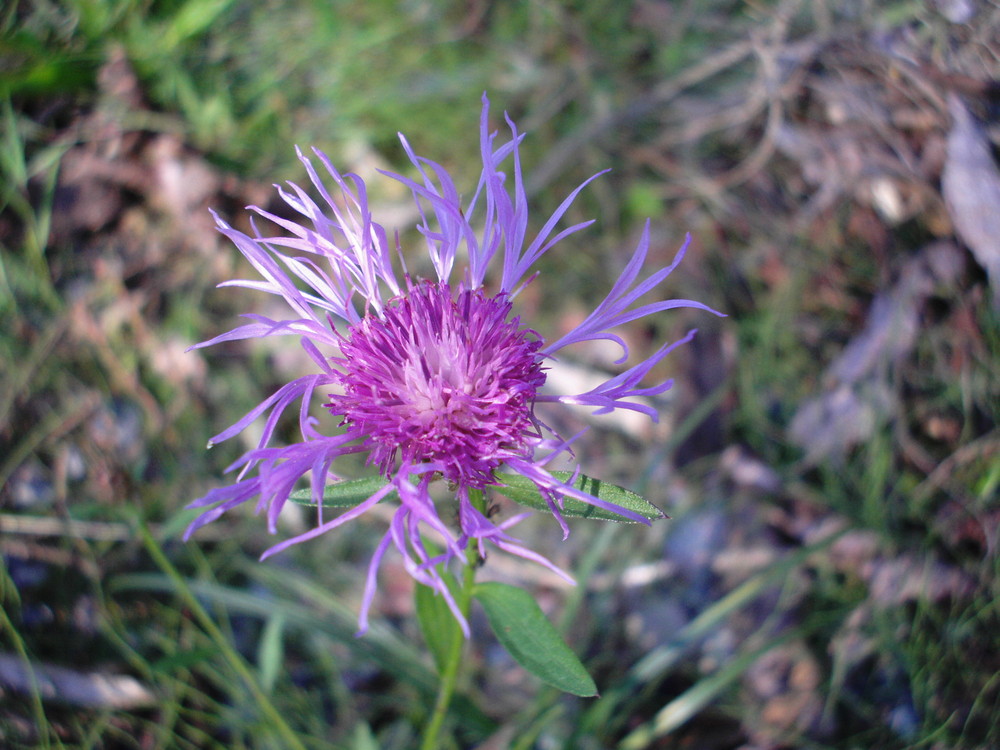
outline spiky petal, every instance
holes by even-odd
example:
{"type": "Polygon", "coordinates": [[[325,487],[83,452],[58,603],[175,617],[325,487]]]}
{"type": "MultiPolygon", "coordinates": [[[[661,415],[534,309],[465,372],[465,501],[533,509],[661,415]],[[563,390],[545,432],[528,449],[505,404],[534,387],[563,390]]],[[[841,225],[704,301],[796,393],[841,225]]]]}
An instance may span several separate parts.
{"type": "Polygon", "coordinates": [[[230,468],[240,470],[235,484],[210,491],[190,506],[205,509],[186,534],[251,500],[274,534],[280,512],[301,479],[307,478],[320,513],[315,527],[267,549],[264,558],[342,526],[392,496],[399,504],[369,566],[360,614],[361,631],[367,626],[379,565],[391,548],[400,553],[408,573],[443,596],[467,633],[469,629],[440,573],[443,562],[464,561],[469,544],[483,552],[486,544],[545,566],[568,580],[565,572],[506,533],[523,515],[496,522],[472,505],[469,494],[495,483],[499,470],[521,474],[536,485],[566,535],[570,531],[559,509],[568,496],[645,523],[644,517],[584,492],[555,477],[546,466],[557,457],[571,455],[570,447],[579,435],[566,439],[548,433],[533,411],[539,401],[594,406],[598,415],[626,408],[657,416],[653,409],[632,399],[665,391],[671,381],[643,385],[652,367],[694,332],[586,392],[540,395],[547,358],[576,343],[606,338],[621,344],[624,363],[630,352],[614,327],[681,306],[716,312],[696,301],[648,299],[682,259],[687,242],[673,263],[638,281],[649,247],[648,224],[636,250],[604,301],[578,326],[550,344],[513,314],[513,299],[542,255],[592,222],[558,228],[564,215],[591,177],[569,194],[529,242],[529,216],[518,151],[523,136],[508,117],[511,140],[496,146],[497,134],[489,131],[489,103],[484,94],[480,126],[482,174],[467,206],[443,166],[416,154],[401,134],[403,147],[417,171],[417,179],[384,173],[411,189],[421,219],[419,225],[436,278],[419,280],[397,275],[386,230],[371,217],[365,183],[357,175],[339,173],[323,153],[313,151],[329,177],[322,178],[309,158],[299,153],[319,201],[295,184],[277,188],[281,197],[302,219],[296,222],[252,206],[251,210],[285,232],[276,236],[246,235],[216,217],[219,230],[235,244],[261,278],[225,282],[281,297],[290,310],[283,320],[247,314],[249,322],[195,347],[242,339],[296,335],[316,369],[290,382],[210,441],[210,445],[233,437],[263,417],[260,441],[230,468]],[[326,519],[322,502],[326,484],[341,479],[333,470],[338,458],[362,452],[385,480],[364,502],[326,519]],[[301,442],[282,447],[270,445],[281,414],[298,401],[301,442]],[[439,513],[430,488],[441,478],[455,491],[458,511],[439,513]],[[328,394],[325,418],[312,415],[316,392],[328,394]],[[483,288],[494,265],[498,290],[489,294],[483,288]],[[457,283],[451,279],[459,259],[468,261],[457,283]],[[513,180],[502,168],[507,161],[513,163],[513,180]]]}

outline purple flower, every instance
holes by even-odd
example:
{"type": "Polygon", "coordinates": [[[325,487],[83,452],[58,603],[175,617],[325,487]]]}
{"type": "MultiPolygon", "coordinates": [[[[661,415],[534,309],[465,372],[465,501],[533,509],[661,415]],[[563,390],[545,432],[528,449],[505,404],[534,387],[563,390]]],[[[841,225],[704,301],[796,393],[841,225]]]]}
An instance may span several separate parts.
{"type": "Polygon", "coordinates": [[[249,322],[198,346],[249,338],[294,334],[315,364],[315,371],[287,384],[209,443],[225,441],[267,414],[259,444],[229,468],[240,470],[235,484],[212,490],[189,507],[208,508],[189,527],[187,535],[239,504],[255,499],[257,513],[266,512],[269,531],[275,533],[278,515],[301,479],[308,476],[319,517],[316,527],[266,550],[264,557],[331,530],[359,516],[393,492],[400,504],[370,563],[360,616],[361,631],[365,630],[380,561],[391,546],[399,552],[410,575],[444,596],[467,633],[467,626],[439,572],[440,563],[464,558],[469,543],[482,552],[487,541],[507,552],[540,563],[571,581],[563,571],[506,533],[523,515],[496,524],[470,503],[469,492],[497,483],[500,468],[533,481],[567,535],[560,508],[564,498],[573,498],[648,524],[647,518],[558,480],[546,467],[553,458],[570,453],[570,443],[540,423],[533,410],[540,401],[593,406],[598,414],[629,408],[658,418],[652,407],[629,399],[667,391],[672,382],[641,386],[649,371],[691,333],[587,393],[541,394],[546,360],[571,344],[607,338],[621,345],[624,364],[629,348],[611,329],[633,320],[676,307],[710,308],[693,300],[640,301],[669,275],[683,257],[687,241],[672,264],[637,282],[649,246],[648,224],[632,257],[605,300],[576,328],[550,344],[513,314],[512,298],[531,280],[530,269],[555,244],[593,222],[555,229],[578,193],[595,175],[573,190],[530,243],[526,242],[528,211],[517,148],[524,137],[508,117],[512,138],[498,146],[488,128],[489,103],[484,95],[480,127],[483,168],[477,191],[465,205],[445,168],[414,153],[403,135],[400,140],[420,179],[384,173],[411,189],[422,219],[419,225],[434,269],[434,279],[415,279],[394,269],[394,255],[402,256],[370,214],[365,185],[355,174],[341,175],[321,152],[314,151],[336,189],[332,195],[308,158],[298,153],[321,200],[319,204],[295,184],[277,188],[284,202],[305,218],[300,225],[252,206],[252,210],[285,230],[285,236],[245,235],[215,216],[218,225],[259,273],[262,279],[225,282],[280,296],[291,310],[279,321],[250,313],[249,322]],[[324,487],[341,479],[332,468],[338,456],[361,452],[386,483],[363,502],[332,518],[323,517],[324,487]],[[286,447],[269,447],[278,418],[297,400],[302,441],[286,447]],[[454,488],[459,511],[439,512],[430,494],[430,485],[441,478],[454,488]],[[484,286],[490,265],[497,265],[499,292],[488,293],[484,286]],[[321,395],[328,415],[320,420],[309,411],[321,395]],[[468,263],[456,284],[452,279],[456,260],[468,263]],[[501,167],[512,161],[513,185],[501,167]]]}

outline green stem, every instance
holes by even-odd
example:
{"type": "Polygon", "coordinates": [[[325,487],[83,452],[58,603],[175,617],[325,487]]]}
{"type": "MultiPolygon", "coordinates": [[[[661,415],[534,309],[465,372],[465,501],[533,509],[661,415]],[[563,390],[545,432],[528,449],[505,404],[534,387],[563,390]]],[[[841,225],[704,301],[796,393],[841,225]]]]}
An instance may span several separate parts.
{"type": "MultiPolygon", "coordinates": [[[[466,639],[464,634],[460,628],[456,628],[441,672],[441,678],[435,703],[431,716],[426,726],[420,750],[440,750],[439,736],[456,686],[466,639]]],[[[464,618],[468,620],[476,571],[479,563],[478,550],[473,540],[470,540],[466,550],[466,564],[463,571],[461,586],[455,597],[458,608],[464,618]]],[[[482,490],[469,490],[469,499],[473,506],[481,512],[486,513],[482,490]]]]}

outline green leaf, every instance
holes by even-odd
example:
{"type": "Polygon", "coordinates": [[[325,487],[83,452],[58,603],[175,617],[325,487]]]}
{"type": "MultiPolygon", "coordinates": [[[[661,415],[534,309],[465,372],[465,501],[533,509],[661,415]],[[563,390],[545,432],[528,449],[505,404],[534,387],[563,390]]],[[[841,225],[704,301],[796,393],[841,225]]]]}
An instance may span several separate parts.
{"type": "Polygon", "coordinates": [[[286,616],[279,608],[267,619],[258,647],[258,667],[261,685],[266,693],[272,694],[284,660],[284,633],[286,621],[286,616]]]}
{"type": "Polygon", "coordinates": [[[597,696],[597,687],[582,664],[541,610],[534,598],[523,589],[505,584],[490,582],[477,584],[472,594],[483,606],[491,626],[499,641],[521,666],[548,684],[566,692],[583,697],[597,696]]]}
{"type": "MultiPolygon", "coordinates": [[[[571,486],[607,502],[615,504],[640,515],[651,521],[669,517],[639,495],[619,486],[580,474],[571,486]]],[[[518,474],[500,474],[496,477],[504,484],[492,487],[495,491],[521,504],[536,510],[549,511],[548,503],[533,481],[518,474]]],[[[627,523],[635,523],[631,519],[570,497],[563,497],[561,512],[564,516],[613,521],[627,523]]],[[[574,474],[566,471],[552,471],[552,476],[567,484],[574,474]]]]}
{"type": "MultiPolygon", "coordinates": [[[[343,481],[331,484],[325,487],[323,495],[323,508],[343,508],[356,506],[368,499],[376,492],[386,485],[386,480],[382,477],[377,476],[360,479],[343,481]]],[[[298,504],[313,507],[318,507],[312,497],[310,487],[293,492],[288,499],[298,504]]],[[[395,491],[386,494],[386,498],[395,497],[395,491]]]]}
{"type": "Polygon", "coordinates": [[[440,674],[447,659],[448,653],[454,640],[458,636],[460,627],[443,596],[426,586],[417,582],[414,595],[417,619],[422,633],[440,674]]]}
{"type": "Polygon", "coordinates": [[[184,41],[201,35],[213,25],[232,2],[232,0],[188,0],[173,16],[163,30],[159,42],[159,46],[166,51],[172,50],[184,41]]]}
{"type": "Polygon", "coordinates": [[[369,726],[366,722],[362,721],[355,725],[355,727],[350,739],[350,750],[379,750],[380,746],[374,734],[369,726]]]}
{"type": "Polygon", "coordinates": [[[219,650],[211,645],[200,648],[176,651],[151,663],[150,668],[155,674],[169,675],[177,671],[192,669],[219,657],[219,650]]]}

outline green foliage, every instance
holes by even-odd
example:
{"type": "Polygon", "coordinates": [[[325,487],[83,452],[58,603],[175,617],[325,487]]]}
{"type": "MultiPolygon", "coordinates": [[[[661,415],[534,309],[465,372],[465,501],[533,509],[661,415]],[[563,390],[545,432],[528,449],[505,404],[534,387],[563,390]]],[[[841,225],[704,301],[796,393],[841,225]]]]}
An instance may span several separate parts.
{"type": "MultiPolygon", "coordinates": [[[[572,487],[636,513],[650,520],[663,519],[664,513],[638,495],[624,488],[581,474],[572,482],[572,487]]],[[[322,507],[341,508],[353,507],[369,499],[386,485],[386,481],[381,477],[377,476],[354,480],[347,480],[330,484],[323,489],[322,507]]],[[[544,497],[532,481],[519,475],[501,474],[498,478],[503,484],[491,485],[495,491],[527,507],[544,512],[549,512],[549,507],[544,497]]],[[[634,521],[616,513],[584,502],[571,497],[561,498],[561,511],[565,516],[630,523],[634,521]]],[[[297,504],[309,507],[318,507],[312,496],[312,489],[305,488],[293,492],[289,499],[297,504]]],[[[571,472],[556,471],[552,475],[559,480],[567,483],[573,476],[571,472]]],[[[398,494],[394,490],[386,495],[385,499],[394,499],[398,494]]]]}
{"type": "MultiPolygon", "coordinates": [[[[375,476],[354,480],[347,480],[330,484],[323,489],[322,507],[341,508],[353,507],[369,499],[386,485],[386,480],[379,476],[375,476]]],[[[317,503],[313,501],[311,488],[305,488],[292,493],[289,499],[297,504],[309,507],[317,507],[317,503]]],[[[394,490],[386,495],[386,499],[392,499],[398,495],[394,490]]]]}
{"type": "Polygon", "coordinates": [[[317,0],[291,4],[278,2],[244,4],[226,0],[86,0],[69,9],[40,4],[21,27],[2,40],[0,58],[8,61],[0,78],[0,94],[51,95],[66,90],[82,92],[94,89],[96,67],[113,47],[123,49],[157,105],[178,114],[189,141],[237,171],[261,174],[266,170],[285,169],[295,161],[291,144],[344,145],[373,133],[393,135],[404,122],[433,136],[438,147],[454,142],[459,120],[437,118],[443,101],[475,103],[492,71],[504,65],[502,56],[451,33],[447,8],[412,7],[387,0],[369,3],[317,0]],[[52,36],[68,37],[66,52],[52,56],[52,36]]]}
{"type": "Polygon", "coordinates": [[[563,691],[582,697],[597,696],[597,688],[585,668],[546,617],[533,596],[522,588],[499,583],[482,583],[476,585],[473,594],[483,607],[495,636],[521,666],[545,682],[563,691]]]}
{"type": "MultiPolygon", "coordinates": [[[[637,494],[619,486],[581,474],[570,484],[577,489],[636,513],[652,521],[664,518],[664,513],[637,494]]],[[[503,483],[493,487],[495,491],[527,507],[544,512],[550,512],[548,503],[534,482],[520,475],[503,474],[498,477],[503,483]]],[[[561,513],[566,516],[628,523],[634,521],[619,514],[571,497],[564,497],[559,500],[561,513]]],[[[551,474],[560,481],[568,483],[574,477],[572,472],[555,471],[551,474]]]]}
{"type": "MultiPolygon", "coordinates": [[[[451,645],[458,636],[459,625],[443,597],[428,586],[417,583],[415,594],[415,604],[417,620],[424,639],[433,657],[439,673],[443,671],[451,645]]],[[[443,575],[450,580],[451,575],[444,571],[443,575]]]]}
{"type": "MultiPolygon", "coordinates": [[[[69,148],[113,148],[115,139],[80,119],[104,100],[99,70],[118,54],[137,72],[143,104],[111,117],[123,130],[146,139],[165,132],[227,170],[267,181],[302,178],[291,145],[322,146],[349,170],[403,164],[396,131],[455,171],[463,190],[475,188],[479,95],[490,92],[497,128],[506,108],[528,132],[522,164],[539,215],[582,179],[609,165],[616,171],[585,191],[566,223],[599,216],[601,230],[556,250],[545,262],[561,285],[530,285],[519,299],[540,331],[557,331],[600,295],[631,247],[623,238],[652,213],[652,257],[665,262],[685,229],[695,234],[694,269],[678,271],[666,293],[705,299],[728,313],[716,360],[710,346],[685,352],[697,362],[675,391],[688,397],[703,385],[709,395],[660,445],[597,433],[606,449],[582,458],[587,469],[635,488],[676,517],[651,529],[578,523],[561,551],[580,582],[571,592],[528,584],[558,605],[557,629],[518,588],[482,583],[475,591],[498,638],[527,669],[557,688],[499,686],[481,636],[470,646],[469,671],[449,719],[460,747],[511,735],[514,748],[699,747],[725,733],[735,743],[821,748],[1000,747],[995,536],[1000,325],[972,260],[955,287],[938,286],[921,311],[915,350],[883,373],[900,410],[839,459],[807,466],[786,433],[798,403],[829,385],[826,367],[859,331],[873,299],[930,235],[935,208],[896,227],[846,198],[825,205],[785,151],[744,182],[717,182],[737,161],[776,147],[766,113],[744,113],[755,59],[803,74],[796,57],[816,42],[905,25],[943,67],[957,47],[954,27],[971,36],[990,28],[987,10],[972,24],[947,24],[923,3],[890,2],[871,20],[809,3],[474,3],[185,0],[39,0],[0,7],[0,502],[0,650],[27,664],[133,676],[156,697],[155,707],[92,710],[53,703],[39,685],[22,693],[4,687],[0,729],[12,747],[409,748],[435,694],[437,667],[458,626],[440,597],[418,588],[416,616],[427,650],[405,616],[399,630],[384,619],[356,639],[358,584],[383,524],[359,522],[350,534],[256,563],[266,541],[259,518],[230,517],[183,545],[178,537],[193,514],[177,510],[214,485],[241,446],[203,450],[205,441],[283,383],[282,358],[234,347],[158,360],[169,344],[204,340],[244,308],[241,299],[216,294],[215,252],[185,225],[179,241],[133,183],[115,227],[60,239],[52,229],[65,205],[56,191],[69,148]],[[749,694],[759,666],[788,652],[816,668],[817,723],[768,736],[749,694]],[[733,525],[692,574],[663,550],[716,511],[733,525]],[[720,469],[725,447],[746,451],[776,478],[765,490],[751,490],[720,469]],[[725,567],[725,553],[762,552],[772,554],[751,571],[725,567]],[[863,564],[817,534],[840,525],[863,564]],[[750,39],[747,55],[711,75],[695,75],[750,39]],[[686,98],[643,108],[681,75],[686,98]],[[672,475],[675,452],[692,444],[710,446],[672,475]],[[908,565],[895,587],[858,571],[887,574],[908,565]],[[30,505],[10,487],[45,489],[30,505]],[[178,374],[189,361],[205,368],[203,376],[178,374]],[[875,222],[874,238],[851,234],[875,222]],[[575,643],[587,669],[564,645],[575,643]]],[[[766,81],[781,96],[781,136],[825,126],[820,87],[796,98],[792,79],[766,81]]],[[[916,103],[896,148],[915,148],[929,126],[939,142],[947,117],[916,103]]],[[[637,494],[580,476],[578,486],[654,519],[661,514],[637,494]]],[[[905,95],[906,69],[893,70],[888,87],[872,65],[830,76],[830,87],[858,81],[905,95]]],[[[324,506],[350,508],[383,486],[378,478],[327,487],[324,506]]],[[[545,500],[514,476],[494,490],[545,513],[545,500]]],[[[630,344],[640,349],[673,333],[657,323],[656,330],[629,329],[630,344]]],[[[568,498],[565,515],[622,520],[568,498]]],[[[217,201],[248,202],[226,187],[217,201]]],[[[406,577],[386,567],[382,587],[406,577]]],[[[934,194],[932,180],[912,192],[934,194]]],[[[293,507],[281,523],[299,524],[293,507]]]]}

